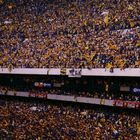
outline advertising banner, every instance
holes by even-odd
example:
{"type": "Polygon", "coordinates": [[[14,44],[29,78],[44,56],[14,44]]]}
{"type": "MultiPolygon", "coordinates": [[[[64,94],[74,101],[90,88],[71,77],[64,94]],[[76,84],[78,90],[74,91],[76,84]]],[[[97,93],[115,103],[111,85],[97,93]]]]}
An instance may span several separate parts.
{"type": "Polygon", "coordinates": [[[128,91],[130,91],[130,87],[128,86],[120,86],[120,91],[130,92],[128,91]]]}
{"type": "Polygon", "coordinates": [[[122,100],[114,100],[114,106],[123,107],[124,107],[124,101],[122,100]]]}
{"type": "Polygon", "coordinates": [[[140,107],[140,102],[128,101],[118,100],[114,100],[114,106],[122,107],[129,108],[134,108],[139,109],[140,107]]]}
{"type": "Polygon", "coordinates": [[[44,88],[51,88],[52,86],[52,84],[50,83],[37,82],[35,82],[34,85],[35,87],[44,88]]]}
{"type": "Polygon", "coordinates": [[[131,88],[132,93],[136,95],[140,95],[140,87],[135,87],[131,88]]]}
{"type": "Polygon", "coordinates": [[[47,93],[43,92],[41,93],[36,93],[36,98],[48,99],[47,98],[47,93]]]}
{"type": "Polygon", "coordinates": [[[70,69],[68,75],[68,77],[81,77],[82,73],[82,70],[80,69],[70,69]]]}

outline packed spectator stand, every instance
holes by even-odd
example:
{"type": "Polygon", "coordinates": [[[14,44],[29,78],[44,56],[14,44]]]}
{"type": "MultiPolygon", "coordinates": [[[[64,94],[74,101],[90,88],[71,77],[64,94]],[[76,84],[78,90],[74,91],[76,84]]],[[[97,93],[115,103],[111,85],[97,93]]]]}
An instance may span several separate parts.
{"type": "Polygon", "coordinates": [[[29,102],[13,100],[0,99],[0,139],[17,140],[30,140],[28,139],[37,140],[42,140],[51,139],[53,140],[58,139],[67,140],[71,139],[76,140],[86,140],[90,139],[95,140],[126,140],[130,139],[131,140],[139,140],[138,127],[138,123],[139,119],[137,115],[133,112],[127,112],[123,111],[117,112],[106,109],[97,108],[95,107],[91,108],[83,107],[72,105],[66,105],[62,103],[56,104],[55,105],[47,103],[39,103],[31,101],[29,102]]]}
{"type": "Polygon", "coordinates": [[[140,4],[139,0],[90,0],[86,1],[82,0],[72,1],[63,1],[57,0],[53,1],[35,0],[30,1],[24,0],[14,0],[10,1],[6,0],[0,0],[0,66],[3,68],[63,68],[118,68],[122,69],[127,68],[140,68],[140,4]]]}
{"type": "Polygon", "coordinates": [[[82,76],[79,78],[66,77],[66,71],[57,76],[48,74],[51,68],[59,68],[62,70],[66,68],[83,70],[81,68],[92,69],[100,68],[109,69],[112,73],[114,68],[118,68],[123,71],[126,68],[140,68],[140,0],[79,0],[75,1],[71,0],[66,1],[56,0],[0,0],[0,68],[8,68],[10,73],[14,68],[49,68],[46,72],[47,76],[41,75],[19,75],[13,74],[9,75],[0,73],[0,140],[55,140],[59,139],[66,140],[140,140],[140,117],[139,113],[140,101],[140,82],[139,77],[100,77],[82,76]],[[77,97],[100,99],[102,101],[113,101],[113,106],[105,106],[104,102],[100,102],[99,106],[88,104],[78,104],[77,97]],[[47,95],[56,95],[73,96],[75,100],[73,103],[69,102],[66,103],[58,101],[53,101],[48,99],[47,95]],[[45,96],[45,99],[38,102],[39,98],[32,98],[32,94],[39,96],[42,92],[45,96]],[[117,108],[116,101],[121,101],[126,108],[126,110],[122,107],[117,108]],[[28,93],[28,98],[19,97],[20,93],[28,93]],[[12,91],[12,94],[7,94],[12,91]],[[131,107],[127,104],[130,103],[131,107]]]}

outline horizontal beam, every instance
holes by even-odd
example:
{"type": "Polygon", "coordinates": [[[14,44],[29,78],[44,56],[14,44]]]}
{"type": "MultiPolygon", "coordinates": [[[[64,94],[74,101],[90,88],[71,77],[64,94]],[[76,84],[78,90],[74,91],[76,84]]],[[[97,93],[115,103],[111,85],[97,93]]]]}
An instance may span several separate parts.
{"type": "Polygon", "coordinates": [[[102,69],[104,68],[100,69],[99,68],[95,69],[63,69],[63,71],[62,73],[62,69],[57,69],[53,68],[49,69],[45,68],[47,69],[39,68],[17,68],[10,70],[6,68],[0,68],[0,74],[21,74],[26,75],[24,74],[33,75],[66,75],[70,77],[74,77],[89,76],[123,76],[136,77],[140,77],[140,68],[128,68],[124,70],[120,70],[119,68],[114,68],[113,72],[109,72],[111,71],[108,69],[102,69]]]}

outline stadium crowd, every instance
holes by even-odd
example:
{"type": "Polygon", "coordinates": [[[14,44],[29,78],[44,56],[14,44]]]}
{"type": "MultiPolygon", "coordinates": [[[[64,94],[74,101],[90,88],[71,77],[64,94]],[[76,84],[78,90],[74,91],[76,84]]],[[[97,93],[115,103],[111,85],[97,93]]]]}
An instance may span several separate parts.
{"type": "Polygon", "coordinates": [[[139,129],[137,124],[139,120],[138,116],[136,114],[125,112],[126,111],[120,112],[113,112],[105,109],[103,110],[99,108],[92,108],[80,107],[75,105],[71,106],[67,106],[62,104],[56,105],[46,103],[42,103],[15,101],[11,101],[13,100],[7,101],[1,98],[0,103],[0,139],[17,140],[47,140],[45,139],[52,140],[60,139],[63,140],[139,140],[140,136],[138,133],[138,129],[139,129]]]}
{"type": "Polygon", "coordinates": [[[34,0],[30,1],[24,0],[12,0],[11,2],[7,0],[0,0],[0,63],[0,67],[5,68],[73,68],[118,68],[122,69],[127,68],[140,68],[140,4],[139,0],[89,0],[85,1],[83,0],[71,1],[73,0],[65,1],[56,0],[54,1],[34,0]]]}

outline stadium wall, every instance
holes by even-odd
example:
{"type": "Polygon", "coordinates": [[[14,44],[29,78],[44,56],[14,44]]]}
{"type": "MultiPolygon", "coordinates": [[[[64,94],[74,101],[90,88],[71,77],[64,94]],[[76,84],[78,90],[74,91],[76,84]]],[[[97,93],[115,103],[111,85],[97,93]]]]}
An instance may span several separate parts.
{"type": "Polygon", "coordinates": [[[61,95],[53,94],[37,93],[22,92],[8,91],[9,92],[5,93],[0,92],[1,97],[2,96],[4,95],[9,96],[25,97],[29,98],[28,97],[44,99],[54,100],[61,101],[75,102],[80,103],[93,104],[100,105],[111,106],[115,106],[125,108],[129,108],[140,109],[140,102],[131,101],[117,100],[102,99],[98,98],[81,97],[73,96],[61,95]]]}
{"type": "Polygon", "coordinates": [[[136,77],[140,77],[140,69],[138,68],[130,68],[122,70],[118,69],[120,68],[113,69],[113,71],[111,71],[108,69],[57,69],[53,68],[49,69],[37,68],[31,68],[33,69],[27,68],[17,68],[10,70],[7,68],[0,68],[0,74],[20,74],[37,75],[66,75],[70,77],[74,77],[89,76],[123,76],[136,77]]]}

